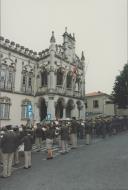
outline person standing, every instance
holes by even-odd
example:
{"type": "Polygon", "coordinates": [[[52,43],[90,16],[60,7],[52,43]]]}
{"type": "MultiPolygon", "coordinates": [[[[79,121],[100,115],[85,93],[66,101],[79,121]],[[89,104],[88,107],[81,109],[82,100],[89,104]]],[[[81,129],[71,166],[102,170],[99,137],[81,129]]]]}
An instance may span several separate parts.
{"type": "Polygon", "coordinates": [[[62,152],[60,153],[64,154],[69,152],[68,147],[68,146],[69,132],[68,127],[65,122],[64,124],[63,122],[60,133],[61,137],[61,144],[62,152]]]}
{"type": "Polygon", "coordinates": [[[46,127],[46,132],[45,130],[46,137],[46,141],[47,155],[47,160],[52,159],[53,159],[53,152],[52,148],[53,144],[53,140],[55,136],[55,130],[52,125],[53,124],[47,124],[46,127]]]}
{"type": "Polygon", "coordinates": [[[21,145],[23,143],[24,144],[24,148],[25,162],[24,169],[32,168],[31,167],[32,164],[31,159],[31,155],[33,140],[33,136],[31,135],[31,131],[29,128],[27,131],[26,129],[25,135],[21,140],[21,145]]]}
{"type": "Polygon", "coordinates": [[[91,142],[91,131],[92,125],[91,127],[92,123],[93,122],[87,121],[85,124],[85,131],[86,141],[86,145],[89,145],[91,142]]]}
{"type": "Polygon", "coordinates": [[[71,139],[72,148],[77,148],[77,126],[78,126],[77,122],[75,118],[74,117],[71,123],[70,135],[71,139]]]}
{"type": "Polygon", "coordinates": [[[42,143],[43,131],[41,126],[38,122],[37,127],[35,130],[35,141],[37,148],[37,152],[39,152],[42,147],[42,143]]]}
{"type": "Polygon", "coordinates": [[[13,158],[14,162],[14,165],[19,164],[19,150],[18,150],[20,143],[20,135],[18,126],[13,126],[13,130],[16,136],[16,151],[14,153],[14,160],[13,158]]]}
{"type": "Polygon", "coordinates": [[[11,176],[12,170],[12,165],[14,153],[16,150],[16,136],[13,131],[14,130],[9,129],[11,130],[7,130],[4,135],[1,141],[2,159],[3,157],[3,173],[1,177],[5,178],[11,176]]]}
{"type": "Polygon", "coordinates": [[[0,164],[4,163],[3,162],[2,156],[1,143],[3,137],[5,133],[2,129],[0,132],[0,164]]]}

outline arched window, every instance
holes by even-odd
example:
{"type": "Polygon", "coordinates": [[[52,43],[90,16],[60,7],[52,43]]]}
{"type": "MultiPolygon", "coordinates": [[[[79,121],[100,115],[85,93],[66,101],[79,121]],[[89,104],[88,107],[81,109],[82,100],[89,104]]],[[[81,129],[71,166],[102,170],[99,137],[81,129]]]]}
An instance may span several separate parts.
{"type": "Polygon", "coordinates": [[[72,99],[71,99],[69,100],[68,101],[66,107],[66,116],[67,118],[71,118],[72,116],[72,111],[74,108],[74,103],[72,99]]]}
{"type": "Polygon", "coordinates": [[[41,86],[43,87],[48,85],[48,73],[46,69],[44,69],[41,73],[41,86]]]}
{"type": "Polygon", "coordinates": [[[6,87],[6,83],[7,71],[7,66],[5,65],[1,65],[0,68],[0,88],[5,88],[6,87]]]}
{"type": "Polygon", "coordinates": [[[32,72],[22,71],[22,88],[21,88],[23,92],[29,93],[33,93],[32,92],[33,83],[32,85],[33,82],[33,73],[32,72]]]}
{"type": "Polygon", "coordinates": [[[38,106],[39,108],[40,121],[43,121],[47,116],[47,107],[45,99],[41,97],[42,98],[39,98],[38,106]]]}
{"type": "Polygon", "coordinates": [[[7,89],[11,89],[10,90],[14,87],[14,77],[15,73],[14,68],[10,66],[8,69],[8,76],[7,85],[7,89]]]}
{"type": "Polygon", "coordinates": [[[4,120],[9,119],[10,109],[11,102],[10,98],[6,97],[0,97],[0,119],[4,120]]]}
{"type": "Polygon", "coordinates": [[[15,65],[11,59],[6,58],[0,61],[3,63],[0,65],[0,87],[1,89],[12,90],[14,86],[15,72],[15,65]]]}
{"type": "Polygon", "coordinates": [[[30,101],[27,99],[26,99],[22,101],[21,108],[21,119],[28,119],[32,118],[32,116],[33,114],[31,101],[30,101]]]}
{"type": "Polygon", "coordinates": [[[29,61],[29,64],[25,65],[24,64],[23,62],[22,65],[23,63],[22,74],[21,87],[21,91],[26,93],[27,94],[32,94],[33,90],[34,75],[34,71],[33,67],[30,63],[29,61]]]}
{"type": "Polygon", "coordinates": [[[72,89],[72,72],[68,72],[67,77],[66,85],[67,89],[72,89]]]}
{"type": "Polygon", "coordinates": [[[64,99],[63,98],[59,98],[56,104],[55,111],[55,115],[57,119],[59,118],[63,118],[63,114],[64,104],[64,99]]]}
{"type": "Polygon", "coordinates": [[[80,111],[82,108],[83,107],[81,101],[78,100],[76,103],[77,104],[78,114],[78,118],[80,118],[80,111]]]}
{"type": "Polygon", "coordinates": [[[62,86],[63,84],[63,72],[62,68],[59,68],[57,71],[57,80],[56,84],[59,86],[62,86]]]}

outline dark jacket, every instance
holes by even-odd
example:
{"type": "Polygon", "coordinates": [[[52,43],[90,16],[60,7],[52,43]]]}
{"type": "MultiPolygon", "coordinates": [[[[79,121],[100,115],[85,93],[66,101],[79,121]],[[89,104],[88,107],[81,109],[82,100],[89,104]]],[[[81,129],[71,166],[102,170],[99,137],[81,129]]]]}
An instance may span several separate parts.
{"type": "Polygon", "coordinates": [[[61,129],[60,133],[61,137],[61,140],[68,140],[69,138],[69,131],[67,126],[62,126],[61,129]]]}
{"type": "Polygon", "coordinates": [[[47,129],[45,133],[46,139],[53,139],[55,136],[55,129],[53,127],[49,127],[51,128],[47,129]]]}
{"type": "Polygon", "coordinates": [[[71,128],[70,133],[72,134],[76,134],[77,133],[77,129],[78,125],[77,121],[73,120],[71,123],[71,128]]]}
{"type": "Polygon", "coordinates": [[[38,138],[42,138],[43,136],[43,131],[41,127],[37,127],[35,131],[35,136],[38,138]]]}
{"type": "Polygon", "coordinates": [[[7,131],[3,137],[1,141],[1,148],[3,153],[12,153],[16,151],[17,145],[16,144],[17,142],[15,133],[11,131],[7,131]]]}
{"type": "Polygon", "coordinates": [[[31,134],[26,134],[23,138],[22,140],[21,138],[21,143],[24,143],[24,151],[31,151],[32,150],[33,138],[31,134]]]}

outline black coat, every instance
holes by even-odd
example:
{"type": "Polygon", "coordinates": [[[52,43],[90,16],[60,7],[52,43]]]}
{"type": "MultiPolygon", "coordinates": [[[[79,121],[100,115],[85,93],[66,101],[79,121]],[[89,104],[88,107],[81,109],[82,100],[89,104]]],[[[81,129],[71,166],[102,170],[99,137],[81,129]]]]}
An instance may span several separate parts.
{"type": "Polygon", "coordinates": [[[35,136],[39,138],[42,138],[43,136],[43,131],[41,127],[37,127],[35,131],[35,136]]]}
{"type": "Polygon", "coordinates": [[[69,138],[69,132],[68,127],[64,126],[63,125],[60,132],[61,138],[61,140],[68,140],[69,138]]]}
{"type": "Polygon", "coordinates": [[[2,139],[1,140],[1,148],[3,153],[12,153],[16,151],[17,147],[17,138],[14,132],[10,131],[7,131],[4,135],[2,139]]]}
{"type": "Polygon", "coordinates": [[[52,126],[51,128],[47,129],[45,133],[46,139],[53,139],[55,136],[55,130],[52,126]]]}
{"type": "Polygon", "coordinates": [[[77,134],[77,129],[78,125],[77,121],[74,121],[74,119],[71,123],[71,128],[70,133],[73,134],[77,134]]]}
{"type": "Polygon", "coordinates": [[[21,143],[24,143],[24,151],[31,151],[32,150],[33,138],[31,135],[32,134],[26,134],[21,141],[21,143]]]}

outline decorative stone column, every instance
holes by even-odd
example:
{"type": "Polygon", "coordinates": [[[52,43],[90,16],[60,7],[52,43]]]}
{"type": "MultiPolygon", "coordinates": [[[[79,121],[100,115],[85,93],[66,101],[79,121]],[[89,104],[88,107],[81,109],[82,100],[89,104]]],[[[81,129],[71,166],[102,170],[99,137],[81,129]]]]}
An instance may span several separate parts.
{"type": "Polygon", "coordinates": [[[49,101],[48,99],[47,113],[48,114],[51,116],[51,119],[55,119],[55,106],[54,95],[53,97],[52,95],[48,97],[49,101]]]}

